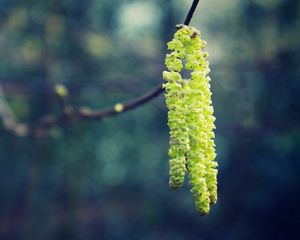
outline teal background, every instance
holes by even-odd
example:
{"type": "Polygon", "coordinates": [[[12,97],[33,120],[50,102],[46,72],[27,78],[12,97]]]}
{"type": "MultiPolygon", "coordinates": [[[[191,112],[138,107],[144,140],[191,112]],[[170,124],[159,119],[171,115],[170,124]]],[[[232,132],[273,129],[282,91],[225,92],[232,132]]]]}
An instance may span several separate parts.
{"type": "MultiPolygon", "coordinates": [[[[167,239],[177,240],[222,239],[226,240],[255,239],[299,239],[300,126],[299,122],[300,104],[299,98],[300,28],[300,2],[296,0],[201,0],[190,25],[200,28],[203,39],[207,40],[211,71],[213,99],[216,118],[216,139],[219,167],[219,199],[208,216],[202,217],[197,214],[188,184],[178,191],[168,189],[168,143],[167,112],[162,95],[138,109],[100,121],[83,121],[66,125],[61,128],[54,128],[47,137],[19,137],[7,130],[4,124],[0,123],[0,240],[128,239],[133,240],[167,239]]],[[[0,101],[7,103],[18,121],[34,125],[39,117],[49,114],[57,115],[60,111],[57,99],[53,92],[54,83],[63,83],[70,92],[70,102],[74,107],[85,106],[95,109],[109,108],[118,102],[126,101],[141,95],[162,83],[166,42],[172,38],[176,24],[183,22],[192,1],[188,0],[103,1],[99,0],[73,1],[67,0],[29,1],[0,0],[0,84],[5,96],[0,101]]]]}

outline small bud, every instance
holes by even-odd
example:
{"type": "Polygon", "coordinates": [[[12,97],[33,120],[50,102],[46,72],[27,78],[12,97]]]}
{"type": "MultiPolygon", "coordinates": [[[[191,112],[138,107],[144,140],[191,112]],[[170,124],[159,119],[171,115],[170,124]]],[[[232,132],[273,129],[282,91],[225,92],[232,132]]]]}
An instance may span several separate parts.
{"type": "Polygon", "coordinates": [[[176,27],[177,31],[178,30],[184,27],[186,25],[182,24],[177,24],[176,27]]]}
{"type": "Polygon", "coordinates": [[[56,84],[55,87],[55,92],[58,96],[63,98],[67,96],[68,96],[69,93],[68,92],[67,88],[62,84],[56,84]]]}
{"type": "Polygon", "coordinates": [[[114,108],[116,112],[122,112],[124,108],[123,104],[119,103],[115,104],[114,108]]]}

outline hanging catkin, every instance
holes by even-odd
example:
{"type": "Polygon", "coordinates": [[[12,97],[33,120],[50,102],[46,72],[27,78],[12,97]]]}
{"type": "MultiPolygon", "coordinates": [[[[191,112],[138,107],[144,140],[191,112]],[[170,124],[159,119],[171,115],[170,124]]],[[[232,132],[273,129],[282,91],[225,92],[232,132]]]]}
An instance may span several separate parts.
{"type": "Polygon", "coordinates": [[[206,58],[208,54],[204,50],[206,42],[200,39],[200,33],[197,29],[183,25],[178,25],[178,29],[174,36],[173,40],[168,43],[168,49],[172,51],[171,53],[166,55],[165,63],[168,70],[163,72],[163,77],[166,82],[164,85],[165,91],[166,102],[168,109],[168,123],[170,131],[170,147],[169,152],[170,162],[170,174],[169,185],[173,188],[180,188],[183,184],[186,171],[189,173],[189,182],[192,187],[191,191],[195,200],[197,210],[204,215],[209,213],[210,205],[216,203],[217,199],[217,164],[215,160],[214,128],[215,129],[210,87],[210,79],[207,74],[210,72],[208,62],[206,58]],[[182,79],[180,72],[184,68],[191,71],[191,77],[186,80],[182,79]]]}

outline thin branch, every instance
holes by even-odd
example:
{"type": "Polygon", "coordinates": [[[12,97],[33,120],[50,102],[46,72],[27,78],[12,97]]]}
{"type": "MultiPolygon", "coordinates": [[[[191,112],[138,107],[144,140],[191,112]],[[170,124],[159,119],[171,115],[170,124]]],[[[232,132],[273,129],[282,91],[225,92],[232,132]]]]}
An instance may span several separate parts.
{"type": "Polygon", "coordinates": [[[186,18],[184,22],[184,25],[189,25],[195,11],[199,2],[199,0],[194,0],[190,9],[186,18]]]}
{"type": "MultiPolygon", "coordinates": [[[[119,103],[115,104],[112,108],[105,110],[98,111],[92,110],[86,107],[83,107],[78,110],[74,110],[70,109],[70,111],[64,111],[63,114],[57,117],[53,116],[46,116],[40,119],[34,124],[29,128],[29,134],[37,136],[41,136],[45,134],[50,129],[53,127],[63,125],[63,124],[80,120],[94,120],[92,119],[100,120],[109,117],[117,115],[124,112],[129,111],[145,104],[155,98],[159,96],[164,91],[161,85],[157,86],[157,87],[143,95],[135,99],[125,103],[119,103]]],[[[184,22],[185,25],[189,25],[198,4],[200,0],[194,0],[184,22]]],[[[66,102],[59,102],[64,106],[66,102]]]]}
{"type": "Polygon", "coordinates": [[[155,98],[160,95],[163,91],[163,90],[162,86],[160,86],[135,99],[123,104],[119,103],[114,106],[114,108],[106,110],[99,112],[86,113],[82,112],[82,109],[80,112],[81,116],[85,118],[86,119],[100,119],[116,115],[136,108],[146,103],[152,99],[155,98]]]}
{"type": "Polygon", "coordinates": [[[136,108],[142,105],[158,96],[163,92],[163,88],[160,86],[151,91],[131,101],[124,103],[119,103],[115,104],[113,108],[96,112],[86,107],[83,107],[78,110],[69,112],[69,113],[59,116],[61,117],[56,117],[48,116],[41,119],[35,124],[31,127],[31,133],[35,135],[43,135],[45,131],[53,127],[76,121],[83,120],[101,120],[104,118],[111,117],[136,108]]]}

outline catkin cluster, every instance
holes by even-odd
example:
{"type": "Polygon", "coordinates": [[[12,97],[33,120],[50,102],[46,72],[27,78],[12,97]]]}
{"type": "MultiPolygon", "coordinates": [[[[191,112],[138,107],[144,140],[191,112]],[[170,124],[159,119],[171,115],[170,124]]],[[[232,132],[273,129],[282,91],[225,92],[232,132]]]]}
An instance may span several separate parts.
{"type": "Polygon", "coordinates": [[[183,25],[178,25],[177,30],[172,41],[168,42],[168,49],[173,51],[166,55],[165,63],[168,70],[163,72],[165,94],[168,110],[168,123],[170,131],[170,141],[169,158],[170,156],[169,184],[171,188],[179,188],[183,185],[186,172],[189,172],[189,182],[192,188],[191,191],[195,200],[197,210],[204,215],[208,214],[210,209],[210,205],[216,203],[217,199],[217,162],[214,161],[216,157],[214,139],[215,119],[211,99],[209,71],[209,65],[205,58],[209,55],[204,50],[206,42],[201,40],[199,31],[195,28],[183,25]],[[189,79],[183,79],[180,73],[183,68],[192,72],[189,79]]]}

